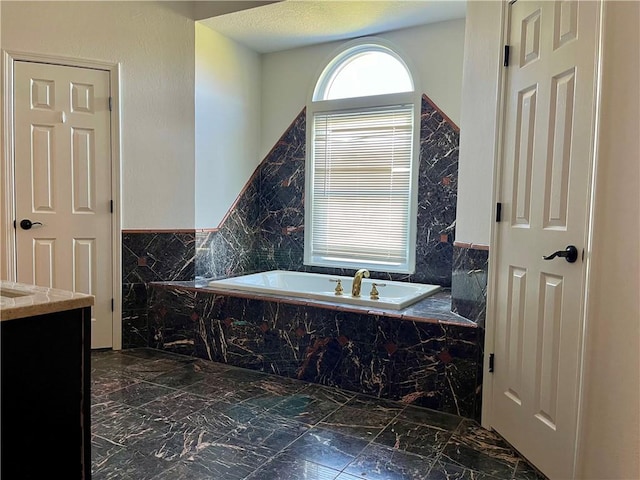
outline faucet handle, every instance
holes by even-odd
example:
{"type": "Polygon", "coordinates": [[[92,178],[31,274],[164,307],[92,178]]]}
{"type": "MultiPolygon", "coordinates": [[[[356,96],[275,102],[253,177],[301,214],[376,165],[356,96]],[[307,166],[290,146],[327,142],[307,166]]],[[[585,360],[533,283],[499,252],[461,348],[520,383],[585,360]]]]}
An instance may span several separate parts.
{"type": "Polygon", "coordinates": [[[335,295],[342,295],[343,293],[343,288],[341,284],[341,279],[331,279],[328,281],[333,282],[337,282],[337,284],[335,288],[335,295]]]}
{"type": "Polygon", "coordinates": [[[379,293],[377,289],[377,287],[383,287],[387,284],[373,283],[372,282],[372,286],[370,294],[370,298],[374,300],[378,300],[379,298],[379,293]]]}

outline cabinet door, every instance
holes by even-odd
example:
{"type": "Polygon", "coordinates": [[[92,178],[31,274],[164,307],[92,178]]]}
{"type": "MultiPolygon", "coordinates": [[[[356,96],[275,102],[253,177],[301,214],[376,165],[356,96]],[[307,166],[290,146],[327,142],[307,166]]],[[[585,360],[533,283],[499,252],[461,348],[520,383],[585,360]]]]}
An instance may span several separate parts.
{"type": "Polygon", "coordinates": [[[1,394],[0,419],[2,426],[0,430],[1,446],[0,478],[41,479],[56,476],[68,479],[90,479],[90,422],[89,367],[90,337],[87,333],[90,326],[90,308],[86,308],[0,322],[0,368],[1,394]]]}

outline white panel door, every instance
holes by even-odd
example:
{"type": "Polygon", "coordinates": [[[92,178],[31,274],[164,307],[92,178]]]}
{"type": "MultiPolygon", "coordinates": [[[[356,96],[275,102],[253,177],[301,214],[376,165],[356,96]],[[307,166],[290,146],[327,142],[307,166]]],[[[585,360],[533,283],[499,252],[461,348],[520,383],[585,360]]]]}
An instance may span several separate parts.
{"type": "Polygon", "coordinates": [[[587,236],[590,175],[592,158],[599,3],[594,1],[539,1],[519,0],[510,5],[510,64],[507,71],[503,158],[500,195],[503,217],[497,228],[497,271],[495,355],[492,426],[544,473],[553,479],[573,478],[581,360],[585,271],[582,255],[587,236]],[[577,260],[571,264],[562,256],[547,261],[542,258],[556,251],[565,251],[569,245],[577,247],[577,260]]]}
{"type": "Polygon", "coordinates": [[[17,61],[14,70],[15,153],[17,281],[95,295],[92,319],[92,348],[112,347],[112,296],[111,173],[109,91],[109,72],[83,68],[17,61]],[[20,225],[24,219],[32,222],[34,226],[20,225]]]}

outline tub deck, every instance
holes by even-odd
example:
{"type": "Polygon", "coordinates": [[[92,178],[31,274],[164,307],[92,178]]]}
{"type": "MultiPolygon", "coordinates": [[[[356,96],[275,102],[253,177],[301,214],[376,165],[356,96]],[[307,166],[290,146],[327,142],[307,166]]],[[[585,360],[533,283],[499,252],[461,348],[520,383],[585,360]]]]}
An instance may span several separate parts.
{"type": "Polygon", "coordinates": [[[223,296],[230,296],[303,306],[311,306],[326,309],[373,315],[381,315],[388,317],[420,322],[448,324],[477,328],[477,323],[451,312],[451,294],[450,289],[443,289],[405,308],[400,310],[341,303],[279,294],[251,292],[226,288],[217,288],[209,285],[209,280],[197,280],[195,281],[183,281],[151,282],[155,286],[169,289],[178,288],[194,291],[206,292],[223,296]]]}

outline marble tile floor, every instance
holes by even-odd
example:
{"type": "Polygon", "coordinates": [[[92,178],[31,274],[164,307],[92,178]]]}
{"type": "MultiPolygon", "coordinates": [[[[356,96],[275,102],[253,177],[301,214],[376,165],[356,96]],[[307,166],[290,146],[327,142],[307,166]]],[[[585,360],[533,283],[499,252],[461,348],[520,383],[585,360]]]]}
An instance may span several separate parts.
{"type": "Polygon", "coordinates": [[[540,480],[545,479],[497,436],[468,419],[353,393],[151,349],[142,348],[118,351],[93,351],[91,359],[92,414],[92,478],[96,480],[207,480],[398,480],[402,479],[473,480],[509,479],[540,480]]]}

